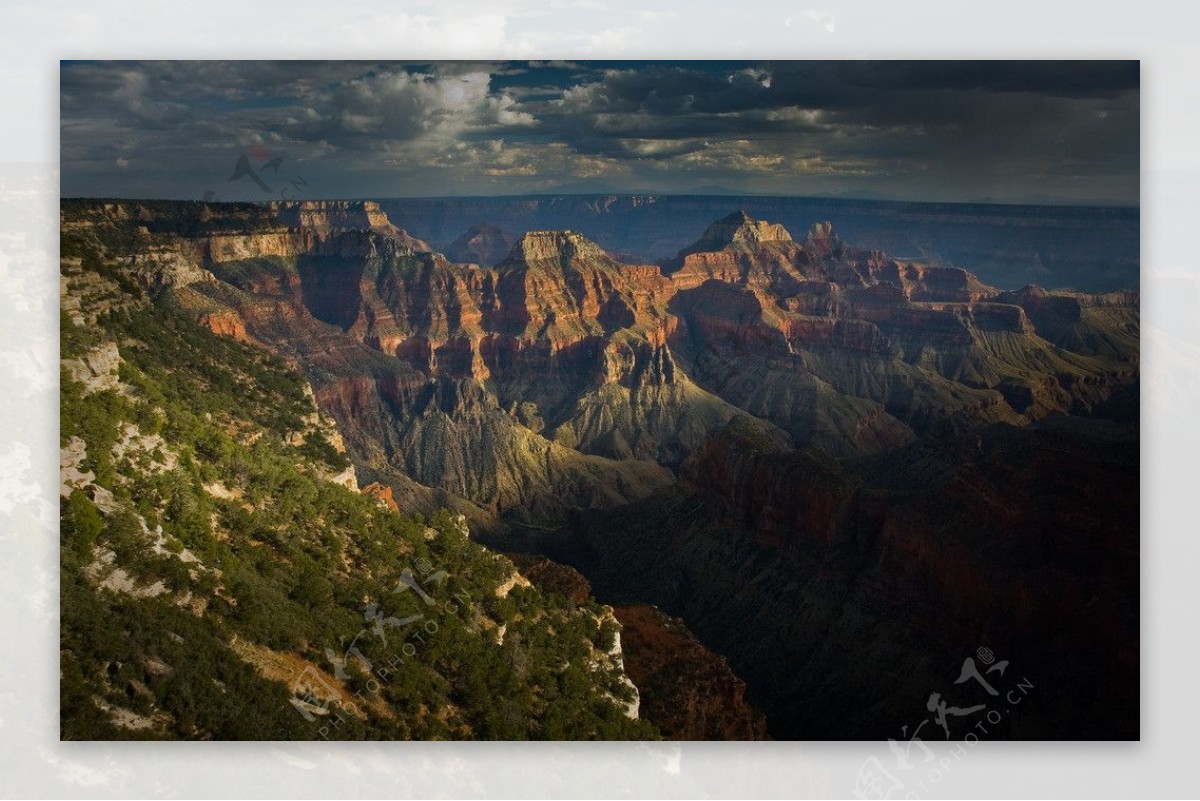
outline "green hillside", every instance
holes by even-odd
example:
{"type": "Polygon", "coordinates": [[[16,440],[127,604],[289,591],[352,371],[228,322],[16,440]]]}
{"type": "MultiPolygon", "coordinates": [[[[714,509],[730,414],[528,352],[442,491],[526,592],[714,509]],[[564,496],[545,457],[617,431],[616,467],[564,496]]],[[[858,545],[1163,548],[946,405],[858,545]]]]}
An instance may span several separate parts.
{"type": "Polygon", "coordinates": [[[578,605],[528,585],[508,560],[472,541],[463,520],[443,511],[427,520],[393,512],[377,499],[354,490],[336,431],[319,413],[302,377],[276,356],[202,329],[164,300],[152,301],[84,241],[73,241],[63,262],[61,437],[63,470],[62,525],[61,727],[63,739],[551,739],[656,737],[652,725],[626,716],[626,706],[637,698],[613,646],[618,625],[608,609],[590,601],[578,605]]]}

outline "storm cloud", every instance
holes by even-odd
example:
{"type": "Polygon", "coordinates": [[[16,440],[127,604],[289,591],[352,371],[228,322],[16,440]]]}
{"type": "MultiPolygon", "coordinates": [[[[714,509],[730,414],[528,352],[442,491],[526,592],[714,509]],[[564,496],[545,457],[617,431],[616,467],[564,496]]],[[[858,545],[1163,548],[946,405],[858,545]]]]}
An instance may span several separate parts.
{"type": "Polygon", "coordinates": [[[719,191],[797,195],[831,195],[923,200],[1137,204],[1139,192],[1139,66],[1137,62],[934,61],[918,62],[584,62],[420,63],[207,61],[203,62],[63,62],[61,72],[61,163],[63,196],[265,199],[271,196],[344,197],[546,193],[576,191],[686,193],[719,191]],[[261,173],[262,181],[229,180],[242,156],[261,173]]]}

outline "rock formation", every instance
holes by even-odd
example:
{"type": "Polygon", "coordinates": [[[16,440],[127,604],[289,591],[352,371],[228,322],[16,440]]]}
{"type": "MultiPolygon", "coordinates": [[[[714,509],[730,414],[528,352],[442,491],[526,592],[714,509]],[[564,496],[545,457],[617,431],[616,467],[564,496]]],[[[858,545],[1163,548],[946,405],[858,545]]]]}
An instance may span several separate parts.
{"type": "MultiPolygon", "coordinates": [[[[641,717],[656,725],[666,738],[678,740],[760,740],[766,737],[766,719],[745,701],[746,686],[732,671],[725,659],[705,648],[681,620],[672,618],[651,606],[616,606],[614,613],[621,626],[620,634],[625,670],[639,691],[641,717]]],[[[541,556],[528,554],[509,554],[510,558],[527,577],[545,593],[562,596],[572,603],[583,603],[593,592],[585,577],[574,569],[541,556]]]]}
{"type": "Polygon", "coordinates": [[[281,223],[290,228],[313,231],[325,237],[332,233],[348,231],[370,231],[395,239],[410,249],[418,251],[432,251],[431,245],[392,224],[377,202],[371,201],[283,201],[270,203],[270,207],[281,223]]]}

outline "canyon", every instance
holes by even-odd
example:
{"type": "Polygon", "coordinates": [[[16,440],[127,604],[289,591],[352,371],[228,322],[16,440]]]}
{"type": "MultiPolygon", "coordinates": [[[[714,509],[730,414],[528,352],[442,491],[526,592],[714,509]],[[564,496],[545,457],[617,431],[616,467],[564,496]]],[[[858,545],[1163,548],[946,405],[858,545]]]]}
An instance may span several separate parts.
{"type": "Polygon", "coordinates": [[[921,720],[931,690],[952,691],[962,661],[986,646],[1045,691],[1005,720],[994,736],[1018,740],[1137,737],[1139,301],[1129,216],[1121,211],[947,208],[773,199],[529,198],[211,204],[163,201],[63,201],[63,232],[100,245],[116,271],[217,334],[269,352],[302,372],[371,497],[402,513],[462,515],[474,538],[581,600],[589,594],[616,607],[643,707],[681,710],[663,730],[682,738],[881,739],[921,720]],[[987,244],[1007,235],[1010,250],[1057,254],[1037,268],[987,244]],[[1052,272],[1051,288],[1000,280],[1052,272]],[[989,252],[985,277],[955,265],[989,252]],[[915,244],[932,238],[949,249],[924,259],[915,244]],[[772,203],[788,213],[762,220],[747,213],[772,203]],[[665,679],[674,663],[686,666],[687,683],[665,679]],[[888,256],[888,243],[908,242],[909,257],[888,256]],[[677,230],[711,213],[680,242],[677,230]],[[1108,242],[1104,261],[1088,262],[1108,242]]]}

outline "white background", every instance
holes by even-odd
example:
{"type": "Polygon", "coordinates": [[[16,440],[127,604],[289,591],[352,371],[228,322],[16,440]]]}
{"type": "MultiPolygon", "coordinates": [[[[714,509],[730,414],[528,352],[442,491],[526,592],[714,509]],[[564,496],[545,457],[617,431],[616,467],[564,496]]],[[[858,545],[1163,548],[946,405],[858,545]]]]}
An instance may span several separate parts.
{"type": "Polygon", "coordinates": [[[1200,116],[1196,14],[1184,2],[1009,2],[989,4],[906,0],[848,3],[729,2],[711,5],[591,0],[444,2],[439,4],[298,2],[91,2],[0,3],[0,546],[0,796],[241,796],[748,797],[851,796],[863,761],[873,756],[894,767],[885,744],[821,743],[598,745],[447,744],[59,743],[57,728],[57,261],[58,61],[62,58],[823,58],[1136,58],[1142,60],[1143,208],[1142,743],[983,743],[949,758],[938,774],[904,774],[907,791],[926,798],[1196,796],[1199,653],[1195,638],[1200,564],[1200,411],[1200,279],[1195,258],[1200,249],[1200,116]]]}

